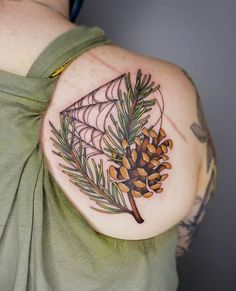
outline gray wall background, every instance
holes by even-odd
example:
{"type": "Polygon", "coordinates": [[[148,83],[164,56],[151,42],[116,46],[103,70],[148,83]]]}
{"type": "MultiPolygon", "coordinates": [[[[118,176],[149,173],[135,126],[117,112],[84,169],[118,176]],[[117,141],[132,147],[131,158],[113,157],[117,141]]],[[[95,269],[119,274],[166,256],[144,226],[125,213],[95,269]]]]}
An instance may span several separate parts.
{"type": "Polygon", "coordinates": [[[169,60],[185,68],[193,78],[199,90],[210,129],[215,143],[218,156],[219,171],[218,188],[212,205],[208,212],[204,222],[192,246],[192,250],[184,257],[178,260],[178,269],[180,281],[179,291],[236,291],[236,218],[235,211],[236,197],[235,186],[236,176],[235,172],[236,158],[235,152],[236,146],[236,52],[236,0],[200,0],[196,1],[184,0],[151,0],[147,1],[129,0],[102,0],[96,1],[86,0],[77,22],[89,25],[97,25],[103,28],[109,37],[118,44],[131,50],[169,60]]]}

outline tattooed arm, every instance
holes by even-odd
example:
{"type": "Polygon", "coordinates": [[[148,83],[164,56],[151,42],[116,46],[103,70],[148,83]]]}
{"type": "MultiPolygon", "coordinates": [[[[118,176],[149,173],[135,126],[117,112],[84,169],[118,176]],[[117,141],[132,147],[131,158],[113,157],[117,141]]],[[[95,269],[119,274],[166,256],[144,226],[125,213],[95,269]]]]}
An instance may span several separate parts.
{"type": "Polygon", "coordinates": [[[192,123],[190,127],[192,133],[195,137],[204,147],[204,152],[205,152],[202,166],[200,171],[198,193],[195,200],[192,208],[186,217],[179,223],[178,228],[178,243],[176,251],[176,256],[182,256],[190,249],[193,239],[196,235],[199,229],[207,210],[210,205],[215,191],[217,170],[216,165],[216,157],[214,147],[206,122],[201,104],[200,97],[196,87],[192,80],[187,73],[183,71],[185,75],[192,84],[196,94],[196,104],[197,120],[192,123]]]}

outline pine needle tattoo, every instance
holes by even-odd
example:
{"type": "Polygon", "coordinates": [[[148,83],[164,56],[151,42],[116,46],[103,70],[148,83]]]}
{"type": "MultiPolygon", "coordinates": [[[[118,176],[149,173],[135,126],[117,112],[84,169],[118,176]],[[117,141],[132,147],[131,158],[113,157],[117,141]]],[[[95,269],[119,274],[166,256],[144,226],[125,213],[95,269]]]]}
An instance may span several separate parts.
{"type": "Polygon", "coordinates": [[[55,149],[53,152],[65,162],[60,165],[64,174],[68,176],[71,182],[92,200],[94,204],[90,206],[95,211],[106,214],[115,214],[126,213],[132,215],[137,223],[144,223],[136,203],[136,199],[148,199],[154,195],[159,195],[163,190],[162,185],[168,176],[167,171],[172,168],[168,160],[168,152],[173,146],[172,140],[167,137],[162,125],[164,102],[160,89],[160,85],[151,80],[151,75],[143,74],[140,69],[136,75],[135,81],[132,83],[130,73],[124,74],[96,89],[67,108],[60,113],[60,129],[56,129],[50,121],[53,136],[51,140],[55,149]],[[149,112],[153,110],[156,117],[154,121],[149,112]],[[104,164],[109,166],[105,169],[104,164]]]}

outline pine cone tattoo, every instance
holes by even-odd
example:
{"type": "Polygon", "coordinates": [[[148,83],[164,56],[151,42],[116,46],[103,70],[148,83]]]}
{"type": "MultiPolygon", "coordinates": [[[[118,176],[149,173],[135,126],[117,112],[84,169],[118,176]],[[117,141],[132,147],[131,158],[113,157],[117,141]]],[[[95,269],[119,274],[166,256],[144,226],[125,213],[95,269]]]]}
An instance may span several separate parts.
{"type": "MultiPolygon", "coordinates": [[[[153,129],[148,130],[147,128],[143,128],[141,137],[135,137],[135,145],[129,145],[126,140],[122,140],[122,146],[125,150],[126,154],[121,157],[119,157],[122,161],[118,167],[110,166],[109,173],[112,178],[118,182],[118,186],[122,192],[127,192],[131,191],[133,197],[137,198],[142,197],[149,198],[155,194],[163,192],[162,183],[168,176],[168,174],[162,174],[162,171],[166,169],[171,169],[171,164],[166,161],[170,158],[166,155],[168,150],[173,148],[173,143],[171,139],[165,139],[166,135],[163,129],[161,128],[158,133],[153,129]]],[[[112,155],[115,156],[116,152],[112,155]]]]}

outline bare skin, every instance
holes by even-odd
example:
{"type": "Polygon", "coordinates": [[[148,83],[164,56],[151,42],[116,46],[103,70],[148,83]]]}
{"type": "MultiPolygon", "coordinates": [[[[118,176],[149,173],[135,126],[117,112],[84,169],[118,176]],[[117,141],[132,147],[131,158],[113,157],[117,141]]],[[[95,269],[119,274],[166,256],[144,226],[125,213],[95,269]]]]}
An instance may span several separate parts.
{"type": "Polygon", "coordinates": [[[68,1],[64,0],[58,1],[43,1],[60,12],[60,15],[53,10],[46,7],[30,1],[6,1],[0,1],[0,13],[1,17],[0,24],[0,32],[1,36],[0,40],[1,50],[1,64],[0,69],[4,70],[24,76],[28,73],[27,72],[34,61],[43,49],[54,39],[59,35],[64,32],[75,26],[73,23],[69,22],[66,16],[68,14],[68,1]],[[62,14],[66,15],[63,18],[62,14]]]}
{"type": "MultiPolygon", "coordinates": [[[[216,166],[213,158],[210,164],[210,171],[207,170],[206,161],[207,151],[206,144],[198,140],[191,129],[191,125],[198,120],[196,104],[196,93],[192,84],[179,67],[164,61],[135,54],[119,47],[106,45],[88,51],[74,61],[61,75],[48,110],[44,116],[42,126],[41,145],[47,159],[51,172],[67,196],[95,230],[106,235],[122,239],[144,239],[156,236],[185,220],[192,219],[199,207],[196,203],[197,198],[204,198],[212,170],[216,166]],[[152,75],[152,79],[160,85],[165,103],[165,110],[163,116],[163,127],[166,133],[173,141],[174,145],[173,149],[169,154],[169,158],[172,168],[166,181],[163,192],[149,199],[141,198],[135,200],[138,208],[145,222],[138,224],[129,214],[112,215],[94,212],[90,207],[92,201],[70,182],[67,176],[63,174],[59,165],[61,159],[52,153],[51,132],[49,121],[53,123],[55,127],[59,128],[59,113],[76,101],[105,83],[129,71],[134,76],[139,69],[152,75]]],[[[0,40],[2,58],[0,64],[0,69],[20,75],[25,76],[31,65],[38,55],[51,41],[64,32],[75,26],[60,14],[68,15],[68,4],[67,0],[57,1],[45,1],[61,13],[59,14],[50,9],[28,1],[15,2],[9,1],[0,2],[0,32],[2,36],[0,40]]],[[[188,231],[182,225],[179,229],[180,236],[178,254],[181,255],[188,248],[189,242],[188,231]]],[[[109,170],[110,162],[104,159],[104,166],[109,170]]],[[[151,117],[155,118],[155,111],[151,117]]]]}

